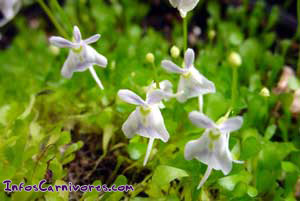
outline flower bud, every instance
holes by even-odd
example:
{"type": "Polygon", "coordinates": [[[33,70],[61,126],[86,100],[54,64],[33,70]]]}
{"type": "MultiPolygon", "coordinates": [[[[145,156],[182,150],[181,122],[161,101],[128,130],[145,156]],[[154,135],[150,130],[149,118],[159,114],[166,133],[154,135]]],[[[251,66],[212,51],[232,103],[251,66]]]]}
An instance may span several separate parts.
{"type": "Polygon", "coordinates": [[[154,63],[155,59],[155,57],[152,53],[148,53],[146,56],[146,61],[149,63],[154,63]]]}
{"type": "Polygon", "coordinates": [[[268,88],[264,87],[263,87],[259,94],[264,97],[269,97],[270,96],[270,92],[268,88]]]}
{"type": "Polygon", "coordinates": [[[228,58],[228,60],[229,64],[233,67],[237,67],[241,66],[242,62],[242,59],[240,55],[236,52],[231,52],[228,58]]]}
{"type": "Polygon", "coordinates": [[[209,40],[213,40],[215,38],[216,34],[215,30],[211,30],[208,32],[208,36],[209,40]]]}
{"type": "Polygon", "coordinates": [[[58,55],[60,51],[61,50],[57,47],[53,45],[50,45],[49,49],[52,54],[54,55],[58,55]]]}
{"type": "Polygon", "coordinates": [[[172,57],[176,59],[177,58],[179,57],[180,53],[180,49],[176,46],[172,46],[171,50],[170,51],[172,57]]]}

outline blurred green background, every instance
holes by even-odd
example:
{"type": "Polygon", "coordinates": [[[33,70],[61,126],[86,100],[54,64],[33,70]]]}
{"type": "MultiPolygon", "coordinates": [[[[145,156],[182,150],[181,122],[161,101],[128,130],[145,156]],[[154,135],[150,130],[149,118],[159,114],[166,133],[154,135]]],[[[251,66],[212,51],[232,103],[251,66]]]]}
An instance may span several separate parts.
{"type": "MultiPolygon", "coordinates": [[[[15,18],[0,29],[1,36],[0,45],[0,181],[10,179],[15,183],[35,184],[45,178],[49,184],[73,183],[82,185],[93,184],[133,184],[135,191],[126,193],[80,192],[63,193],[21,192],[5,193],[1,183],[0,200],[47,200],[131,200],[135,201],[166,200],[170,201],[185,200],[238,200],[289,201],[300,200],[300,129],[300,94],[300,85],[297,67],[300,37],[297,31],[297,5],[295,1],[233,1],[201,0],[196,9],[189,13],[189,46],[196,51],[195,67],[216,85],[217,93],[204,96],[204,113],[216,121],[228,111],[231,101],[232,70],[228,62],[228,56],[233,50],[241,55],[243,62],[239,68],[238,97],[236,114],[244,116],[244,123],[241,130],[231,134],[230,147],[235,158],[245,161],[243,165],[235,164],[230,174],[226,177],[219,171],[214,171],[206,183],[200,190],[195,189],[207,166],[195,160],[186,161],[183,154],[184,146],[188,141],[199,138],[204,130],[193,127],[188,118],[188,113],[198,108],[196,98],[180,105],[175,99],[165,103],[166,107],[162,112],[171,139],[166,143],[156,140],[149,162],[145,168],[142,164],[148,141],[138,136],[128,140],[120,129],[134,107],[119,100],[116,93],[120,89],[130,89],[145,98],[145,88],[154,79],[152,66],[145,61],[146,53],[152,52],[155,56],[155,62],[160,81],[167,79],[177,88],[178,76],[166,73],[161,67],[161,59],[171,59],[170,49],[174,44],[183,50],[182,21],[176,9],[172,8],[167,0],[140,1],[136,0],[74,0],[62,1],[50,0],[45,2],[70,38],[74,24],[79,26],[84,39],[98,32],[102,38],[92,45],[97,51],[106,56],[109,62],[106,69],[95,68],[106,89],[100,90],[88,71],[74,74],[71,80],[64,79],[59,73],[68,53],[68,49],[57,49],[49,44],[48,37],[60,34],[38,3],[34,1],[26,1],[15,18]],[[262,96],[261,90],[265,87],[270,91],[270,96],[262,96]]],[[[182,64],[182,50],[181,57],[175,60],[177,64],[182,64]]]]}

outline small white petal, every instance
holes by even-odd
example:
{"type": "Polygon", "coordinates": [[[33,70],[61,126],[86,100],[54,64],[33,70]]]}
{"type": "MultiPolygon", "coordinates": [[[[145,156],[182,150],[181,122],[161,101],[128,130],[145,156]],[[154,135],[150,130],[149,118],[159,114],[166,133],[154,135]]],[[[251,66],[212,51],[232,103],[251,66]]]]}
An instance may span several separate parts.
{"type": "Polygon", "coordinates": [[[195,53],[194,53],[193,49],[190,48],[188,49],[187,50],[184,57],[185,63],[185,68],[189,69],[190,68],[193,66],[194,61],[195,57],[195,53]]]}
{"type": "Polygon", "coordinates": [[[81,41],[81,37],[82,39],[81,34],[81,33],[78,27],[76,26],[74,26],[73,33],[74,38],[77,43],[80,43],[81,41]]]}
{"type": "Polygon", "coordinates": [[[73,73],[72,69],[68,67],[68,59],[64,64],[61,71],[61,75],[66,78],[69,79],[72,77],[73,73]]]}
{"type": "Polygon", "coordinates": [[[82,50],[78,53],[74,53],[73,51],[70,52],[73,52],[76,62],[74,60],[75,66],[76,64],[76,69],[86,69],[87,66],[96,65],[105,68],[107,65],[107,59],[96,51],[95,49],[88,45],[81,46],[82,50]]]}
{"type": "Polygon", "coordinates": [[[221,131],[222,132],[230,132],[235,131],[240,129],[243,123],[243,118],[239,116],[237,117],[230,118],[219,126],[219,128],[221,131]]]}
{"type": "Polygon", "coordinates": [[[189,118],[193,124],[201,128],[216,128],[216,124],[209,118],[202,113],[197,111],[194,111],[189,113],[189,118]]]}
{"type": "Polygon", "coordinates": [[[172,73],[182,74],[186,72],[185,70],[179,67],[171,61],[167,60],[163,60],[161,64],[164,69],[169,72],[172,73]]]}
{"type": "Polygon", "coordinates": [[[181,1],[183,0],[169,0],[171,5],[175,8],[177,8],[180,2],[181,1]]]}
{"type": "Polygon", "coordinates": [[[130,138],[136,134],[148,138],[160,139],[164,142],[167,142],[169,138],[169,134],[167,130],[166,129],[163,118],[159,109],[158,106],[153,106],[148,112],[147,114],[141,112],[142,108],[138,107],[129,117],[127,121],[123,124],[122,129],[126,136],[130,138]]]}
{"type": "Polygon", "coordinates": [[[0,21],[0,27],[4,26],[7,23],[14,18],[14,17],[19,11],[21,7],[22,2],[19,0],[0,0],[0,11],[2,12],[3,16],[0,21]]]}
{"type": "Polygon", "coordinates": [[[87,39],[86,39],[83,41],[87,44],[90,44],[95,42],[98,41],[101,36],[100,34],[96,34],[92,36],[87,39]]]}
{"type": "Polygon", "coordinates": [[[159,83],[160,89],[167,93],[173,93],[172,89],[173,87],[172,83],[168,80],[164,80],[159,83]]]}
{"type": "Polygon", "coordinates": [[[169,139],[169,134],[165,126],[164,120],[158,106],[153,106],[152,108],[151,106],[151,111],[149,115],[147,117],[146,124],[146,128],[147,134],[142,136],[146,137],[153,137],[159,139],[160,139],[164,142],[167,142],[169,139]]]}
{"type": "Polygon", "coordinates": [[[214,169],[219,170],[220,170],[226,175],[231,171],[232,167],[232,159],[231,154],[229,150],[229,144],[227,143],[227,139],[225,135],[221,134],[220,139],[215,142],[215,148],[213,156],[215,159],[214,169]]]}
{"type": "Polygon", "coordinates": [[[165,93],[161,90],[155,90],[147,94],[147,96],[146,103],[150,105],[159,103],[160,101],[166,97],[165,93]]]}
{"type": "Polygon", "coordinates": [[[189,74],[185,75],[181,75],[178,87],[178,92],[184,91],[183,92],[183,93],[176,98],[180,102],[184,102],[189,99],[192,98],[209,93],[215,93],[215,84],[207,79],[202,75],[193,67],[191,67],[190,70],[189,74]]]}
{"type": "Polygon", "coordinates": [[[61,48],[72,48],[76,45],[75,44],[61,37],[55,36],[49,38],[49,42],[53,45],[61,48]]]}
{"type": "Polygon", "coordinates": [[[138,95],[133,92],[132,91],[123,89],[124,90],[119,90],[118,93],[118,97],[119,95],[120,99],[128,103],[136,105],[146,105],[145,101],[141,99],[138,95]]]}
{"type": "Polygon", "coordinates": [[[199,1],[200,0],[182,0],[178,6],[178,8],[181,12],[186,13],[190,11],[195,8],[199,1]]]}
{"type": "MultiPolygon", "coordinates": [[[[73,73],[74,72],[76,71],[76,67],[77,61],[76,57],[72,51],[70,51],[68,56],[65,62],[64,63],[64,64],[61,71],[62,76],[69,79],[72,77],[73,73]]],[[[82,69],[81,69],[82,71],[84,70],[82,69]]]]}
{"type": "Polygon", "coordinates": [[[122,130],[126,136],[126,137],[131,138],[136,134],[137,134],[139,130],[140,118],[139,112],[140,111],[137,110],[133,111],[125,122],[122,126],[122,130]]]}
{"type": "Polygon", "coordinates": [[[210,141],[206,133],[205,133],[199,138],[201,139],[189,141],[185,146],[184,152],[184,156],[186,160],[191,160],[194,158],[196,158],[202,162],[206,164],[208,164],[210,157],[209,152],[208,145],[210,141]]]}

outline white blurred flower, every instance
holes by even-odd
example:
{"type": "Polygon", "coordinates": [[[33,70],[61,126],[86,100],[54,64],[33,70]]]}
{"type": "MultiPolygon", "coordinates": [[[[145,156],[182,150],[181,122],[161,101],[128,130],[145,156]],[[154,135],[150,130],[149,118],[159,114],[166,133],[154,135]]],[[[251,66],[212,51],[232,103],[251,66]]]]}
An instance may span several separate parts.
{"type": "Polygon", "coordinates": [[[4,18],[0,20],[0,27],[4,26],[6,23],[13,19],[20,9],[21,7],[21,0],[0,0],[0,10],[2,13],[3,17],[4,18]]]}
{"type": "MultiPolygon", "coordinates": [[[[172,91],[173,86],[171,82],[168,80],[164,80],[160,82],[159,83],[159,88],[157,88],[157,86],[155,82],[153,80],[152,83],[151,82],[150,86],[146,87],[147,97],[152,95],[150,94],[158,90],[162,92],[163,98],[163,100],[167,101],[171,98],[176,97],[176,94],[173,94],[173,89],[172,91]]],[[[158,107],[162,109],[165,108],[165,107],[161,100],[158,107]]]]}
{"type": "Polygon", "coordinates": [[[144,167],[148,160],[152,147],[153,143],[155,139],[160,139],[164,142],[167,142],[169,139],[169,134],[165,127],[164,120],[161,113],[158,105],[165,96],[160,90],[156,90],[151,93],[147,95],[146,102],[142,99],[135,93],[129,90],[119,90],[118,95],[122,100],[128,103],[136,105],[136,109],[132,112],[126,121],[122,126],[122,130],[127,137],[130,138],[137,134],[144,137],[149,138],[149,142],[146,154],[144,161],[144,167]]]}
{"type": "Polygon", "coordinates": [[[232,162],[241,163],[243,162],[234,160],[233,159],[229,149],[229,137],[230,133],[237,130],[241,128],[243,122],[243,118],[239,116],[230,118],[226,120],[222,123],[218,125],[206,116],[199,112],[194,111],[189,114],[189,117],[193,124],[198,127],[206,129],[204,133],[198,140],[194,140],[187,143],[185,147],[185,160],[191,160],[194,158],[207,165],[208,167],[198,187],[198,189],[203,185],[208,178],[212,170],[213,169],[222,171],[226,175],[231,171],[232,167],[232,162]]]}
{"type": "Polygon", "coordinates": [[[87,39],[82,40],[80,31],[78,27],[74,26],[73,36],[74,38],[74,42],[69,41],[61,37],[56,36],[50,37],[50,43],[55,46],[62,48],[70,48],[69,54],[65,62],[61,71],[62,76],[67,78],[71,78],[74,72],[81,72],[89,69],[93,77],[101,89],[104,88],[93,67],[93,65],[97,65],[105,68],[107,65],[107,60],[104,56],[100,54],[93,48],[89,44],[96,42],[100,38],[99,34],[94,35],[87,39]]]}
{"type": "Polygon", "coordinates": [[[169,0],[171,4],[173,7],[178,9],[179,10],[182,17],[182,18],[186,17],[187,13],[188,12],[195,8],[199,1],[200,0],[169,0]]]}
{"type": "MultiPolygon", "coordinates": [[[[194,52],[192,49],[188,49],[185,54],[184,61],[185,65],[184,68],[181,68],[175,64],[171,61],[167,60],[163,60],[162,63],[163,68],[169,72],[173,73],[180,74],[180,79],[178,87],[177,93],[182,93],[176,97],[179,102],[184,102],[188,99],[195,97],[200,97],[200,99],[202,99],[202,95],[209,93],[215,93],[215,87],[214,83],[210,81],[201,74],[199,72],[193,65],[194,61],[194,56],[195,58],[194,52]]],[[[202,107],[201,105],[200,108],[202,107]]]]}

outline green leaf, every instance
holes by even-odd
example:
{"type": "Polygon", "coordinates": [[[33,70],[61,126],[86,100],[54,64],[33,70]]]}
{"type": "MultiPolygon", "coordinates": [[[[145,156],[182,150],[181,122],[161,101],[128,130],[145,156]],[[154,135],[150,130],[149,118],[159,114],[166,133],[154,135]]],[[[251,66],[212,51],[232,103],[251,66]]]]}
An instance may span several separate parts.
{"type": "Polygon", "coordinates": [[[183,177],[187,177],[188,175],[189,174],[185,171],[184,170],[169,166],[161,165],[155,169],[152,179],[153,183],[154,183],[159,186],[162,187],[168,184],[173,180],[175,179],[179,179],[183,177]]]}
{"type": "Polygon", "coordinates": [[[273,124],[269,126],[268,127],[266,130],[264,137],[266,140],[270,140],[272,138],[276,131],[277,127],[275,124],[273,124]]]}
{"type": "Polygon", "coordinates": [[[108,152],[107,151],[109,142],[114,133],[115,128],[114,127],[112,124],[107,124],[109,125],[105,126],[103,133],[103,142],[102,144],[104,153],[108,152]]]}
{"type": "Polygon", "coordinates": [[[294,164],[292,162],[286,161],[282,161],[281,164],[282,169],[286,172],[299,172],[299,168],[294,164]]]}
{"type": "Polygon", "coordinates": [[[239,174],[237,174],[229,176],[224,177],[218,180],[219,185],[220,185],[224,188],[230,191],[232,191],[239,182],[243,182],[247,184],[250,182],[252,177],[250,173],[245,171],[241,171],[243,172],[239,172],[239,174]]]}
{"type": "Polygon", "coordinates": [[[251,197],[256,197],[258,194],[258,192],[256,188],[252,186],[249,185],[248,187],[247,194],[251,197]]]}
{"type": "Polygon", "coordinates": [[[130,143],[128,146],[128,152],[131,159],[136,160],[140,159],[142,155],[143,156],[145,154],[147,146],[146,144],[138,143],[130,143]]]}
{"type": "Polygon", "coordinates": [[[248,159],[258,154],[260,150],[260,144],[256,137],[252,136],[249,137],[245,139],[242,143],[242,151],[241,158],[246,159],[248,159]]]}

